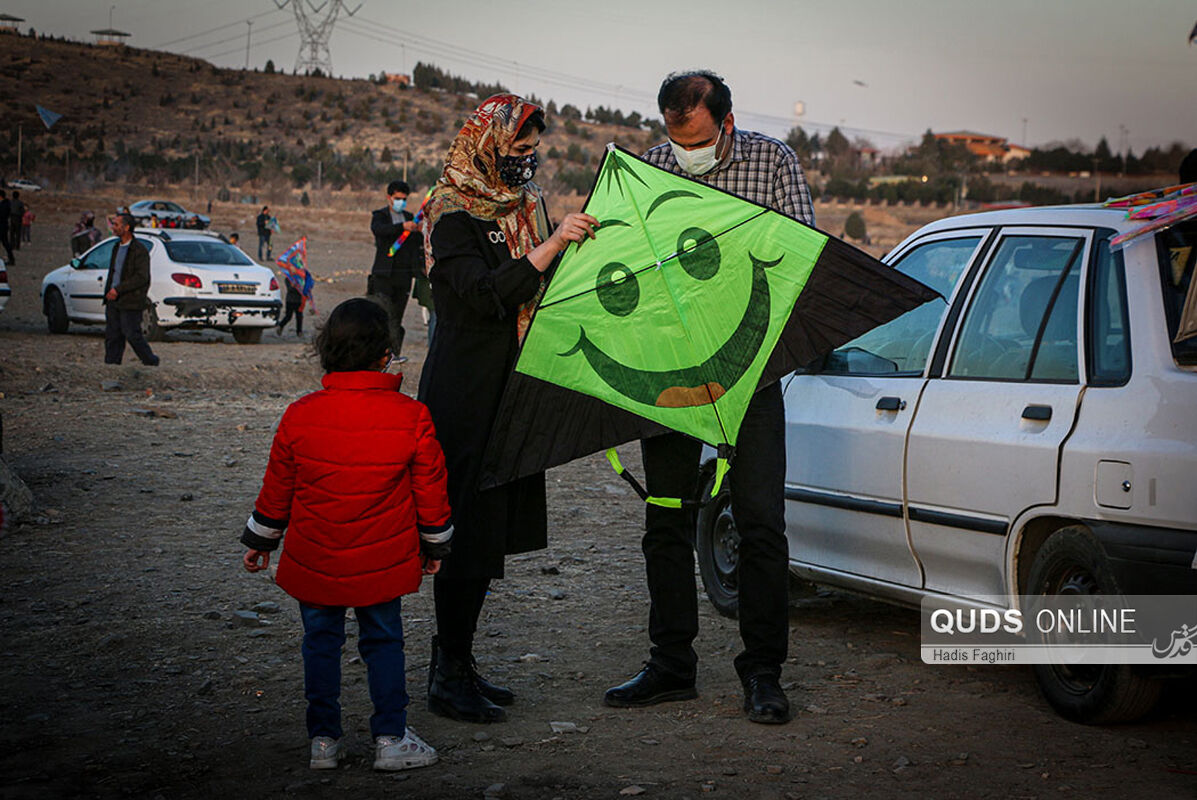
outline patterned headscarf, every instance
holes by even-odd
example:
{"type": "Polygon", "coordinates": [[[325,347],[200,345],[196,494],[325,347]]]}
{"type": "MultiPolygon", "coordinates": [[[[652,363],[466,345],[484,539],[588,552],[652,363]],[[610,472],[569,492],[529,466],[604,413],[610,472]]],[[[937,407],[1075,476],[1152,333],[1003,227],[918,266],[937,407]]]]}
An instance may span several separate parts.
{"type": "MultiPolygon", "coordinates": [[[[430,234],[442,215],[463,210],[475,218],[495,221],[503,232],[513,259],[525,256],[549,236],[548,223],[539,187],[531,182],[513,189],[499,178],[498,159],[507,152],[525,122],[536,113],[544,114],[540,107],[512,94],[497,94],[484,101],[465,123],[450,147],[442,173],[428,200],[422,224],[424,236],[426,266],[430,275],[434,267],[430,234]]],[[[543,292],[543,280],[536,296],[520,308],[518,335],[521,341],[533,311],[543,292]]]]}

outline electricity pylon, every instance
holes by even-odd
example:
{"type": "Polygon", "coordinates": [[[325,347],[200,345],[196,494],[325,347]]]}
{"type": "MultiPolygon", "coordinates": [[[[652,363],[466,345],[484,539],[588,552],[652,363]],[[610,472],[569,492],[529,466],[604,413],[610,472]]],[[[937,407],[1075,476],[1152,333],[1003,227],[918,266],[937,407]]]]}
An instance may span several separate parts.
{"type": "Polygon", "coordinates": [[[328,43],[336,20],[342,11],[348,16],[353,16],[361,7],[360,3],[351,12],[342,0],[325,0],[318,5],[310,0],[288,0],[273,0],[280,10],[290,4],[294,13],[301,38],[300,46],[295,66],[295,73],[301,74],[317,70],[326,75],[332,76],[332,62],[328,43]]]}

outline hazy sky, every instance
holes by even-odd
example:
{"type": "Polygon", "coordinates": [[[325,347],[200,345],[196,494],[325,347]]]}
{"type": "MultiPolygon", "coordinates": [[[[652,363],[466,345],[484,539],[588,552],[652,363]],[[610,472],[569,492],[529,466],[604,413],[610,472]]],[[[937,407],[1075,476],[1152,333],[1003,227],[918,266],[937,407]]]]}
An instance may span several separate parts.
{"type": "MultiPolygon", "coordinates": [[[[1125,140],[1135,152],[1176,140],[1197,146],[1197,47],[1185,44],[1197,18],[1195,0],[839,0],[591,0],[512,0],[504,4],[477,0],[347,0],[357,15],[338,19],[329,44],[335,74],[346,76],[408,71],[421,59],[472,80],[498,81],[515,90],[582,106],[603,105],[655,115],[655,91],[670,70],[703,66],[720,72],[731,85],[738,125],[780,135],[797,122],[816,132],[837,124],[886,148],[923,132],[967,129],[1003,136],[1035,145],[1077,137],[1091,146],[1104,134],[1115,152],[1125,140]],[[804,104],[804,117],[794,116],[797,102],[804,104]]],[[[26,18],[25,26],[87,40],[91,29],[113,26],[132,33],[130,44],[192,54],[229,68],[245,65],[246,20],[253,18],[249,65],[262,67],[268,59],[290,72],[296,61],[300,39],[291,7],[279,11],[273,0],[0,0],[0,11],[26,18]]]]}

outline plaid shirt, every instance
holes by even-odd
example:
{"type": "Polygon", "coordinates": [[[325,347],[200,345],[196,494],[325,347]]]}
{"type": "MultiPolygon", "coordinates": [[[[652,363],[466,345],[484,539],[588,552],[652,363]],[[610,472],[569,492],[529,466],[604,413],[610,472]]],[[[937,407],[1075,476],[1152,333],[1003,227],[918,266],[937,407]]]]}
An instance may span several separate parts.
{"type": "Polygon", "coordinates": [[[652,147],[642,157],[646,162],[673,173],[694,178],[813,226],[815,221],[813,206],[802,168],[794,151],[783,142],[753,131],[744,131],[737,128],[734,132],[732,155],[712,171],[702,176],[691,176],[679,167],[668,142],[652,147]]]}

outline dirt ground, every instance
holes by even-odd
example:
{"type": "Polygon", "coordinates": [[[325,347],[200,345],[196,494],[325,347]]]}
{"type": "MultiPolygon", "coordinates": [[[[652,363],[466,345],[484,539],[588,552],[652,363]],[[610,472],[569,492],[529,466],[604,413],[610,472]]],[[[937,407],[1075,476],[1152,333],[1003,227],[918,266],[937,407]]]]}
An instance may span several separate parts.
{"type": "MultiPolygon", "coordinates": [[[[904,797],[967,798],[1197,798],[1197,691],[1175,686],[1156,715],[1138,724],[1103,728],[1065,723],[1039,698],[1029,669],[1006,666],[930,666],[920,663],[916,612],[826,591],[792,603],[790,655],[782,677],[797,713],[786,727],[748,723],[731,661],[739,646],[735,625],[701,602],[699,699],[638,710],[613,710],[600,704],[603,690],[635,673],[647,653],[647,602],[639,540],[643,508],[598,456],[555,469],[549,475],[550,549],[512,559],[485,606],[476,652],[482,672],[518,693],[507,724],[476,727],[431,716],[424,707],[432,621],[430,588],[404,600],[411,725],[441,752],[439,765],[395,776],[372,772],[365,673],[351,641],[346,653],[343,701],[352,757],[334,773],[308,770],[299,651],[301,628],[296,605],[267,579],[241,570],[238,538],[260,484],[274,426],[288,402],[319,385],[307,342],[267,333],[260,345],[240,346],[216,333],[178,334],[155,347],[163,366],[103,366],[101,330],[76,326],[66,335],[47,335],[37,293],[44,273],[67,261],[66,233],[81,207],[111,208],[113,198],[59,198],[32,196],[39,215],[34,244],[23,246],[9,274],[14,296],[0,317],[0,381],[4,457],[25,479],[37,498],[35,516],[1,533],[0,653],[0,796],[7,798],[125,797],[168,798],[323,796],[441,798],[827,798],[904,797]]],[[[308,232],[321,310],[362,290],[371,254],[366,213],[283,209],[284,238],[308,232]]],[[[414,393],[427,343],[417,309],[409,308],[406,390],[414,393]]],[[[216,228],[247,230],[252,210],[232,205],[215,208],[216,228]]],[[[887,247],[920,221],[895,222],[887,247]]],[[[628,447],[624,463],[639,464],[635,447],[628,447]]]]}

